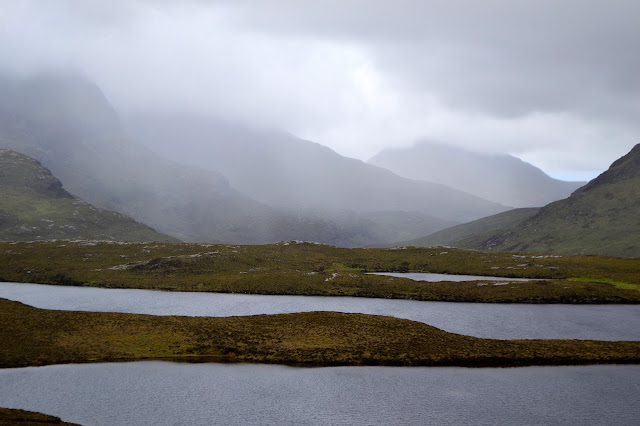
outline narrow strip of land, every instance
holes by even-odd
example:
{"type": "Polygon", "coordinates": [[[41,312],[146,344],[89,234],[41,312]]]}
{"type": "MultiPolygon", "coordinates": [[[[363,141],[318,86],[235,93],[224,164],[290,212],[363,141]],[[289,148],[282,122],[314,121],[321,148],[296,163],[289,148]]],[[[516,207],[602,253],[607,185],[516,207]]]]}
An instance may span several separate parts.
{"type": "Polygon", "coordinates": [[[449,365],[472,366],[505,366],[616,363],[640,363],[640,342],[619,342],[560,340],[516,340],[510,341],[483,339],[449,333],[425,324],[391,317],[325,312],[221,318],[205,317],[161,317],[145,315],[44,310],[0,298],[0,320],[3,325],[0,331],[0,367],[20,367],[47,364],[165,359],[181,361],[276,363],[315,366],[342,365],[393,365],[422,366],[449,365]]]}
{"type": "Polygon", "coordinates": [[[402,250],[380,249],[346,249],[308,243],[288,243],[258,246],[76,242],[60,241],[31,243],[0,243],[0,281],[105,287],[260,294],[375,297],[432,301],[510,303],[640,303],[640,259],[622,259],[593,256],[541,256],[503,253],[485,253],[455,249],[409,248],[402,250]],[[541,281],[516,282],[500,285],[491,282],[437,283],[416,282],[409,279],[366,274],[375,271],[431,272],[453,274],[488,275],[510,278],[533,278],[541,281]]]}

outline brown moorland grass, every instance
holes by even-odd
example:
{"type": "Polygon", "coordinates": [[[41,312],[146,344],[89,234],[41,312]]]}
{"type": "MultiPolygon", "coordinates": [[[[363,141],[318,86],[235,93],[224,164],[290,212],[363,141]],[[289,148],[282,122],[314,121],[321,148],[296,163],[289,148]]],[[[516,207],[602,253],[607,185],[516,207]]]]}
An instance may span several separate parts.
{"type": "Polygon", "coordinates": [[[640,259],[624,259],[595,256],[550,256],[525,254],[491,253],[445,248],[367,249],[347,249],[309,243],[285,243],[255,246],[184,244],[83,242],[58,241],[26,243],[0,243],[0,280],[7,281],[105,287],[157,289],[179,291],[199,291],[271,294],[353,296],[440,301],[481,302],[570,303],[640,303],[640,259]],[[416,282],[408,279],[365,274],[379,271],[424,272],[538,278],[545,281],[513,282],[507,285],[495,285],[491,282],[439,283],[416,282]]]}
{"type": "Polygon", "coordinates": [[[62,421],[59,417],[52,416],[36,412],[22,410],[16,409],[0,408],[0,424],[8,426],[13,425],[29,426],[44,425],[75,426],[79,426],[79,425],[62,421]]]}
{"type": "Polygon", "coordinates": [[[564,340],[495,340],[452,334],[425,324],[391,317],[325,312],[221,318],[209,317],[161,317],[145,315],[44,310],[0,298],[0,319],[3,326],[0,330],[0,367],[19,367],[49,364],[163,359],[180,361],[233,362],[253,362],[316,366],[343,365],[394,365],[417,366],[452,365],[465,366],[511,366],[610,363],[640,363],[640,342],[619,342],[564,340]]]}

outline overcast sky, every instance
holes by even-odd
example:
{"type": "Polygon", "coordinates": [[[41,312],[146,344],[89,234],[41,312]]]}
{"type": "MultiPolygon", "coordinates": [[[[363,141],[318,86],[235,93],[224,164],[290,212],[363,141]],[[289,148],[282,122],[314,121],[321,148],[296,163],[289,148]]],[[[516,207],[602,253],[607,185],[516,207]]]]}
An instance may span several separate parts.
{"type": "Polygon", "coordinates": [[[407,146],[422,138],[481,151],[511,153],[535,164],[554,177],[573,179],[591,179],[640,140],[640,0],[441,0],[276,0],[182,1],[0,0],[0,67],[31,71],[40,67],[78,68],[95,80],[115,106],[121,110],[156,107],[192,110],[253,124],[282,129],[333,148],[341,154],[366,160],[383,148],[407,146]]]}

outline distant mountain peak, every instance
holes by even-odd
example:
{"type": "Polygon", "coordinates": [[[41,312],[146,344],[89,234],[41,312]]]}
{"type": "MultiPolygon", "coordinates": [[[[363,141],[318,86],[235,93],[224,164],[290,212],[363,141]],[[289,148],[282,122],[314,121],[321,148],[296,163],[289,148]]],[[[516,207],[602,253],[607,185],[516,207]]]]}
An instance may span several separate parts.
{"type": "Polygon", "coordinates": [[[484,153],[431,141],[420,141],[412,147],[404,148],[385,149],[369,160],[369,163],[386,168],[401,176],[413,179],[423,180],[446,185],[476,196],[505,205],[517,207],[537,207],[566,197],[585,183],[577,182],[567,182],[554,179],[535,166],[508,154],[484,153]]]}
{"type": "Polygon", "coordinates": [[[506,210],[504,206],[439,183],[425,182],[400,176],[390,171],[355,159],[342,156],[329,148],[285,133],[238,127],[214,119],[184,116],[167,116],[148,114],[125,118],[130,134],[157,152],[188,164],[217,170],[228,177],[233,187],[259,201],[277,208],[312,209],[317,211],[348,210],[366,213],[385,211],[418,212],[441,219],[459,221],[473,219],[506,210]],[[183,149],[176,150],[177,139],[183,149]]]}

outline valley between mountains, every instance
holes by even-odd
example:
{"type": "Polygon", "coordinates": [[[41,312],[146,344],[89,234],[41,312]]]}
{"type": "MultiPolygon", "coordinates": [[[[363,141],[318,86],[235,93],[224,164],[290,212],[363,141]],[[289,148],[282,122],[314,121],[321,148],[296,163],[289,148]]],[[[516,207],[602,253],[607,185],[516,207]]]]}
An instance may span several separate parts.
{"type": "MultiPolygon", "coordinates": [[[[341,156],[330,149],[279,131],[267,131],[194,115],[119,114],[96,84],[76,74],[54,73],[28,78],[2,77],[0,89],[0,280],[8,282],[182,291],[339,297],[345,296],[426,301],[490,303],[640,304],[639,145],[588,184],[554,180],[529,164],[508,156],[491,156],[451,149],[425,142],[405,151],[383,152],[368,163],[341,156]],[[426,283],[369,272],[429,272],[533,279],[497,285],[486,281],[426,283]],[[177,154],[169,149],[176,140],[185,148],[177,154]]],[[[150,359],[265,362],[307,365],[454,365],[487,366],[640,362],[638,342],[554,341],[495,341],[462,336],[396,318],[322,312],[286,315],[204,319],[48,311],[2,300],[3,341],[0,365],[8,367],[57,363],[150,359]]]]}
{"type": "Polygon", "coordinates": [[[0,1],[0,425],[404,425],[637,424],[640,417],[640,61],[640,1],[270,1],[0,1]]]}

